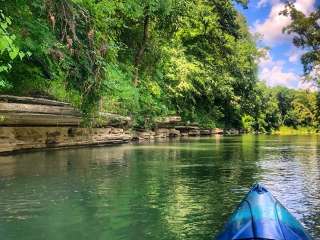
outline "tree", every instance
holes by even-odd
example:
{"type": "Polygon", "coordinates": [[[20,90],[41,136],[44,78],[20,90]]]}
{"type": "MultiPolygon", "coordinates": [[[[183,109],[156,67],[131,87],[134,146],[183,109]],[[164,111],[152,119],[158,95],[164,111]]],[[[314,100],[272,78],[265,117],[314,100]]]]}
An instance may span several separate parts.
{"type": "Polygon", "coordinates": [[[268,105],[259,105],[259,111],[254,112],[253,99],[264,98],[257,89],[257,67],[256,60],[259,54],[244,17],[237,10],[235,2],[247,7],[247,0],[228,1],[212,0],[184,0],[180,1],[170,0],[58,0],[24,0],[8,1],[0,0],[1,5],[5,14],[12,14],[13,23],[10,29],[16,36],[16,45],[21,49],[31,49],[32,58],[11,64],[17,70],[3,76],[12,86],[11,91],[5,90],[1,92],[25,95],[43,95],[71,102],[80,108],[89,119],[99,111],[107,111],[132,116],[137,127],[152,127],[153,119],[158,116],[170,114],[180,114],[185,121],[199,122],[202,126],[213,127],[217,126],[229,128],[242,126],[242,116],[253,116],[256,121],[274,122],[274,115],[263,112],[263,106],[267,109],[268,105]]]}
{"type": "MultiPolygon", "coordinates": [[[[19,47],[16,46],[15,43],[16,36],[8,32],[8,28],[11,24],[12,22],[10,18],[5,16],[1,10],[0,11],[0,73],[3,72],[9,72],[12,67],[12,63],[18,56],[21,60],[25,57],[26,53],[29,57],[31,54],[30,52],[26,52],[20,51],[19,47]]],[[[0,88],[6,89],[11,87],[7,80],[0,75],[0,88]]]]}
{"type": "Polygon", "coordinates": [[[293,44],[307,51],[303,54],[301,58],[304,67],[304,71],[307,77],[317,82],[319,81],[320,47],[320,27],[319,23],[320,17],[320,8],[317,9],[309,15],[306,15],[302,12],[296,9],[293,2],[288,1],[285,9],[282,14],[290,17],[292,21],[283,31],[288,34],[293,34],[293,44]]]}
{"type": "Polygon", "coordinates": [[[281,123],[284,124],[285,118],[285,117],[287,114],[292,108],[292,102],[294,98],[294,90],[286,88],[287,87],[278,86],[273,89],[275,95],[278,102],[278,105],[281,116],[281,123]]]}
{"type": "Polygon", "coordinates": [[[241,124],[241,114],[246,111],[243,107],[257,80],[255,59],[257,55],[255,44],[250,35],[245,20],[236,11],[231,1],[209,1],[191,1],[189,7],[190,11],[183,15],[181,19],[180,27],[175,35],[174,40],[170,44],[175,48],[167,47],[168,59],[164,65],[166,74],[167,85],[172,96],[173,102],[180,114],[186,118],[201,122],[207,122],[211,119],[219,125],[227,127],[235,126],[240,128],[241,124]],[[184,69],[183,74],[179,76],[179,69],[184,69]]]}

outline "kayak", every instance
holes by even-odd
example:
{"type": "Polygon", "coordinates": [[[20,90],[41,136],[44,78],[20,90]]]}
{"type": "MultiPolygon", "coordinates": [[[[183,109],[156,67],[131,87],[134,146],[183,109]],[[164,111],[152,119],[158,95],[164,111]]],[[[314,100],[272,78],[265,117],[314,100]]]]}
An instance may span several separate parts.
{"type": "Polygon", "coordinates": [[[227,222],[223,230],[216,238],[216,240],[245,240],[254,239],[283,240],[310,240],[312,239],[299,222],[267,189],[267,188],[260,184],[254,185],[227,222]]]}

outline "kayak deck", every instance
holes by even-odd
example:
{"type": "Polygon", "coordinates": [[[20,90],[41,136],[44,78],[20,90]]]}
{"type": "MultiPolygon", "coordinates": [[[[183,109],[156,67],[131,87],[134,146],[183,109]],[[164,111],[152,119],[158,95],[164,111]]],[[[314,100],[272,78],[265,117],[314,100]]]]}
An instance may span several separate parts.
{"type": "Polygon", "coordinates": [[[280,202],[263,186],[259,184],[255,184],[249,192],[226,224],[224,230],[217,236],[216,240],[231,240],[258,239],[281,240],[311,240],[311,238],[301,225],[286,208],[282,206],[280,202]]]}

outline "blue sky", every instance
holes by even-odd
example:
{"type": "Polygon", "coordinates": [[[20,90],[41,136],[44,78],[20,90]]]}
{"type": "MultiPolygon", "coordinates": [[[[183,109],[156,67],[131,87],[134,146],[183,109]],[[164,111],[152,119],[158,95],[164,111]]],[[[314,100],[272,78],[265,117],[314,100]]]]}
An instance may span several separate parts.
{"type": "MultiPolygon", "coordinates": [[[[264,81],[270,86],[282,85],[292,88],[315,89],[314,84],[303,81],[303,68],[300,61],[300,57],[303,52],[304,51],[293,46],[291,37],[282,33],[282,29],[290,23],[290,19],[284,16],[280,16],[278,13],[285,7],[281,0],[251,0],[248,9],[238,8],[247,19],[250,30],[253,34],[258,34],[261,40],[259,41],[258,45],[262,47],[268,47],[271,49],[266,52],[266,57],[260,60],[259,67],[259,78],[264,81]]],[[[320,0],[296,0],[296,8],[305,13],[308,14],[314,10],[318,5],[319,7],[320,0]]]]}

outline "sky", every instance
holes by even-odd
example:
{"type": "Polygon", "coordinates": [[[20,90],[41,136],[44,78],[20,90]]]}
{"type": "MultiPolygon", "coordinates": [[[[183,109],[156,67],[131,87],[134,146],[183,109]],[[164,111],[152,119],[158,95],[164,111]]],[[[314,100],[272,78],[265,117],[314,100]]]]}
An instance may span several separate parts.
{"type": "MultiPolygon", "coordinates": [[[[297,89],[308,89],[312,90],[316,89],[315,85],[309,82],[303,81],[303,67],[300,60],[303,50],[295,47],[292,43],[292,37],[282,32],[283,27],[287,26],[290,22],[289,18],[278,14],[284,7],[283,1],[279,0],[251,0],[247,10],[239,6],[238,7],[242,14],[246,16],[250,31],[254,34],[258,33],[261,37],[261,38],[258,44],[259,47],[267,47],[271,49],[267,51],[265,59],[260,59],[259,66],[259,78],[264,81],[269,87],[280,85],[297,89]]],[[[320,0],[296,0],[295,5],[297,9],[307,14],[315,10],[316,7],[320,5],[320,0]]]]}

